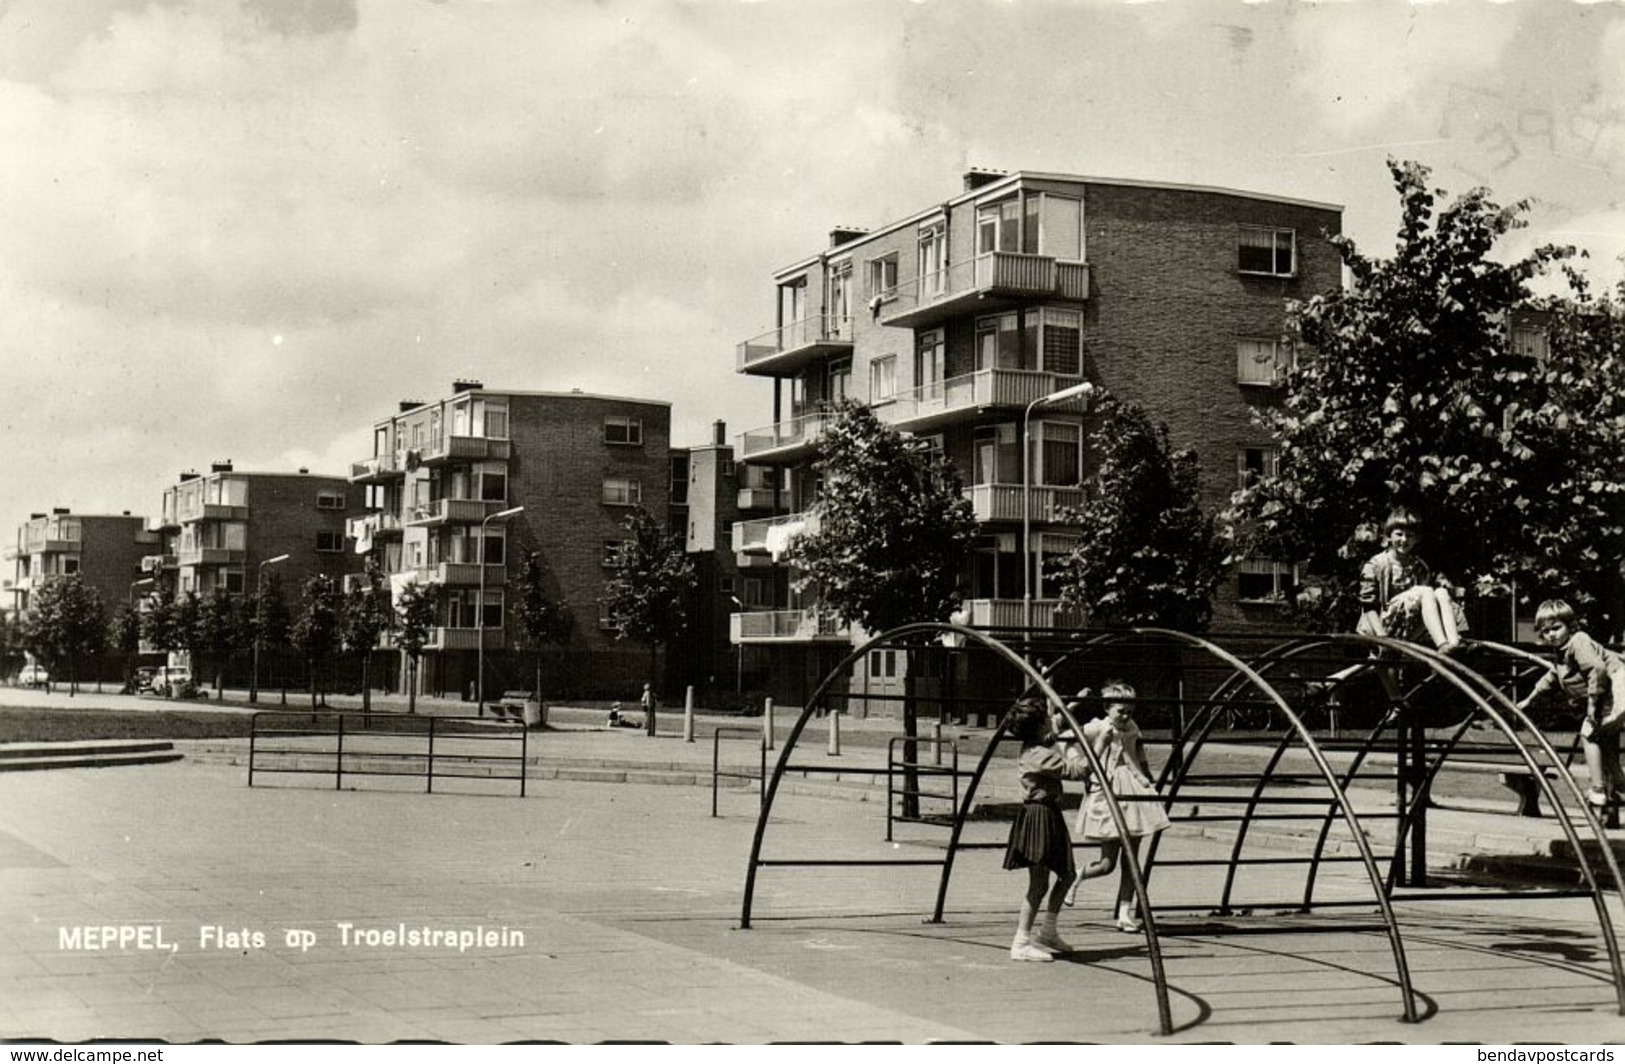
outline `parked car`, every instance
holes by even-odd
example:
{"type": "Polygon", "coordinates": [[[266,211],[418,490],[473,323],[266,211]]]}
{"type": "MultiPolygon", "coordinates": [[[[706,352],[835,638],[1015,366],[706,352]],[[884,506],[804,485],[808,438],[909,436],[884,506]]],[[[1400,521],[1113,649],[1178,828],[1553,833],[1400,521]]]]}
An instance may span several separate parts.
{"type": "Polygon", "coordinates": [[[153,693],[168,697],[190,697],[196,690],[190,670],[187,666],[162,666],[155,669],[149,688],[153,693]]]}
{"type": "Polygon", "coordinates": [[[157,671],[157,667],[147,666],[142,666],[135,669],[123,693],[130,694],[141,694],[150,692],[152,688],[152,681],[157,671]]]}
{"type": "Polygon", "coordinates": [[[49,682],[49,675],[46,669],[41,666],[33,664],[24,665],[18,675],[17,683],[21,686],[43,687],[49,682]]]}

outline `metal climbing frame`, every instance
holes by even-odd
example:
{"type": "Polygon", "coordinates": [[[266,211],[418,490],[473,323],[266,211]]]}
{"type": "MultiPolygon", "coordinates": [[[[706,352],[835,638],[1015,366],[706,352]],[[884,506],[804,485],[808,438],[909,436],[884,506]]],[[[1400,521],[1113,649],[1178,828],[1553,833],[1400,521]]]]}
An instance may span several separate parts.
{"type": "MultiPolygon", "coordinates": [[[[1615,884],[1623,882],[1605,834],[1559,754],[1496,681],[1468,664],[1521,680],[1546,663],[1523,650],[1482,642],[1472,643],[1468,662],[1390,639],[1351,635],[1281,636],[1242,655],[1212,639],[1161,629],[1065,633],[991,632],[944,624],[913,624],[881,634],[853,650],[821,681],[791,729],[766,787],[748,861],[740,927],[750,928],[757,872],[772,867],[936,866],[940,871],[932,921],[941,922],[957,853],[963,830],[1004,729],[1000,719],[960,795],[942,857],[874,859],[763,857],[763,848],[779,784],[785,773],[818,771],[791,763],[799,738],[856,662],[877,648],[924,648],[939,641],[985,655],[1018,679],[1007,698],[1025,689],[1043,698],[1080,734],[1080,724],[1052,685],[1070,671],[1097,674],[1125,652],[1159,647],[1207,670],[1187,698],[1185,665],[1181,665],[1172,740],[1159,787],[1169,807],[1184,799],[1237,812],[1170,814],[1176,822],[1225,820],[1237,826],[1228,858],[1160,862],[1165,867],[1207,867],[1220,871],[1215,905],[1154,905],[1146,881],[1157,860],[1156,836],[1143,858],[1128,846],[1122,855],[1142,913],[1161,1030],[1173,1032],[1168,986],[1157,930],[1157,913],[1210,908],[1220,914],[1237,912],[1238,871],[1250,865],[1301,865],[1306,870],[1301,898],[1250,901],[1250,906],[1303,912],[1353,906],[1378,909],[1390,946],[1404,1020],[1421,1020],[1394,903],[1451,900],[1464,894],[1425,890],[1426,813],[1433,781],[1475,722],[1493,729],[1513,762],[1529,773],[1554,812],[1579,863],[1584,885],[1580,890],[1472,892],[1472,899],[1590,896],[1597,914],[1621,1014],[1625,1014],[1625,974],[1595,863],[1599,854],[1615,884]],[[1308,856],[1248,856],[1247,845],[1253,825],[1271,820],[1318,822],[1308,856]],[[1372,678],[1382,684],[1378,711],[1362,738],[1344,738],[1330,696],[1372,678]],[[1338,861],[1359,864],[1372,891],[1366,899],[1316,900],[1315,887],[1322,866],[1338,861]],[[1372,779],[1371,766],[1391,762],[1396,801],[1393,811],[1359,813],[1347,791],[1372,779]],[[1261,754],[1262,765],[1239,772],[1197,773],[1203,750],[1240,744],[1261,754]],[[1394,819],[1394,848],[1383,869],[1362,822],[1375,816],[1394,819]],[[1343,826],[1352,853],[1329,853],[1332,829],[1343,826]],[[1244,734],[1217,730],[1243,720],[1273,724],[1244,734]],[[1443,726],[1429,703],[1449,702],[1443,726]],[[1593,851],[1580,844],[1582,830],[1600,843],[1593,851]],[[1327,656],[1343,667],[1326,676],[1327,656]]],[[[1107,808],[1123,833],[1122,806],[1107,788],[1107,808]]],[[[1096,779],[1103,778],[1092,751],[1084,747],[1096,779]]]]}

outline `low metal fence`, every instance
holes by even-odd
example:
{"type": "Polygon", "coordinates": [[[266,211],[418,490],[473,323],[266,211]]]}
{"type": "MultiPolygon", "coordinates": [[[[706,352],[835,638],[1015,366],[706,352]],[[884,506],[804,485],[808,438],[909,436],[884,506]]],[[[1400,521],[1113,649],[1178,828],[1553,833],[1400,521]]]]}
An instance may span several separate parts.
{"type": "Polygon", "coordinates": [[[384,777],[423,778],[426,793],[434,793],[436,780],[516,781],[519,797],[527,794],[528,730],[522,722],[475,717],[407,716],[322,710],[312,714],[265,710],[252,716],[248,765],[248,786],[255,786],[256,776],[277,775],[332,776],[334,790],[342,789],[347,778],[384,777]]]}

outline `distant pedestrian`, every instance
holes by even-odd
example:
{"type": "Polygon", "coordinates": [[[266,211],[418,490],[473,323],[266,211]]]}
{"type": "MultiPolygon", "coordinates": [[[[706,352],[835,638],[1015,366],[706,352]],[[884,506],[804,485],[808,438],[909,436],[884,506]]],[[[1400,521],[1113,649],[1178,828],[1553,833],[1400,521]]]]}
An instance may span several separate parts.
{"type": "MultiPolygon", "coordinates": [[[[1166,829],[1171,824],[1158,798],[1141,742],[1141,732],[1132,718],[1137,696],[1133,687],[1120,680],[1110,680],[1101,688],[1106,716],[1084,724],[1084,739],[1093,751],[1113,795],[1118,798],[1128,838],[1121,836],[1099,779],[1080,807],[1076,825],[1081,839],[1100,843],[1100,857],[1084,867],[1064,903],[1074,905],[1078,885],[1085,879],[1108,875],[1117,868],[1124,844],[1139,846],[1141,839],[1166,829]]],[[[1141,927],[1136,911],[1134,886],[1126,860],[1121,865],[1116,908],[1116,926],[1124,932],[1138,932],[1141,927]]]]}
{"type": "Polygon", "coordinates": [[[1382,530],[1389,548],[1372,557],[1362,568],[1358,597],[1362,610],[1357,632],[1421,643],[1425,635],[1441,653],[1454,653],[1460,644],[1460,631],[1465,628],[1465,618],[1444,580],[1436,580],[1429,566],[1413,552],[1421,539],[1421,519],[1410,509],[1398,506],[1385,519],[1382,530]]]}
{"type": "Polygon", "coordinates": [[[1039,700],[1023,697],[1009,710],[1005,729],[1022,744],[1017,766],[1023,801],[1011,829],[1003,866],[1007,869],[1027,868],[1028,880],[1010,953],[1011,960],[1049,962],[1056,952],[1071,952],[1071,947],[1058,936],[1057,919],[1064,894],[1076,876],[1071,841],[1060,806],[1063,779],[1083,779],[1088,768],[1080,756],[1067,757],[1058,747],[1049,713],[1039,700]],[[1048,889],[1048,901],[1040,928],[1034,933],[1034,924],[1048,889]],[[1055,878],[1052,888],[1048,882],[1053,871],[1055,878]]]}
{"type": "Polygon", "coordinates": [[[1516,704],[1521,711],[1557,687],[1573,706],[1583,707],[1584,717],[1579,730],[1589,777],[1588,803],[1598,808],[1625,801],[1625,774],[1620,765],[1620,731],[1625,719],[1625,661],[1586,634],[1572,607],[1564,600],[1547,600],[1538,606],[1535,618],[1536,633],[1549,645],[1561,648],[1557,667],[1543,674],[1529,695],[1516,704]]]}
{"type": "Polygon", "coordinates": [[[644,683],[640,703],[644,716],[644,723],[647,736],[652,737],[656,734],[656,714],[657,702],[649,683],[644,683]]]}

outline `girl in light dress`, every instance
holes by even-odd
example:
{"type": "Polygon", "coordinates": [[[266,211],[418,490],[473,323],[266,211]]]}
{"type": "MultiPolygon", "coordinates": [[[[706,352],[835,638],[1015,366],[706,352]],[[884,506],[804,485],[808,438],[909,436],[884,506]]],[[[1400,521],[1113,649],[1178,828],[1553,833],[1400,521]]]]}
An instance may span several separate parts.
{"type": "MultiPolygon", "coordinates": [[[[1118,799],[1129,842],[1138,847],[1141,839],[1166,829],[1170,823],[1158,797],[1142,747],[1140,730],[1132,719],[1137,692],[1128,684],[1114,679],[1102,688],[1106,716],[1084,724],[1084,741],[1088,742],[1101,766],[1113,795],[1118,799]]],[[[1074,905],[1077,889],[1083,880],[1106,875],[1118,868],[1124,843],[1111,814],[1104,790],[1097,782],[1080,807],[1076,825],[1080,839],[1100,843],[1100,856],[1083,868],[1063,903],[1074,905]]],[[[1122,862],[1117,898],[1116,926],[1125,933],[1142,930],[1136,912],[1134,888],[1127,861],[1122,862]]]]}

